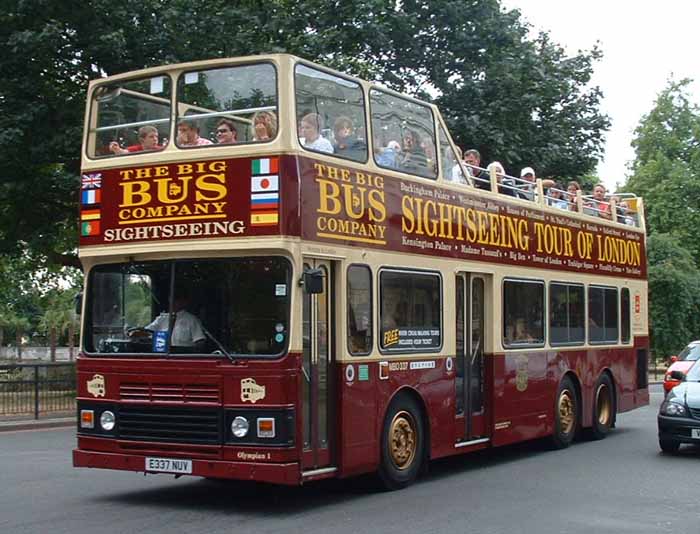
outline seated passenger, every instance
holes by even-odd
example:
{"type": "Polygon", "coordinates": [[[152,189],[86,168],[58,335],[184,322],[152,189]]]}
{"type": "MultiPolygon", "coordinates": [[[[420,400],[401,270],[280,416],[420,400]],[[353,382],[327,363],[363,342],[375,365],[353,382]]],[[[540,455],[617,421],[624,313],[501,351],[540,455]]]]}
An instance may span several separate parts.
{"type": "Polygon", "coordinates": [[[388,168],[395,169],[398,167],[398,156],[401,150],[399,143],[394,140],[390,140],[386,147],[381,147],[379,142],[375,142],[374,153],[375,151],[375,158],[377,165],[388,168]]]}
{"type": "Polygon", "coordinates": [[[593,209],[595,214],[599,217],[610,220],[612,218],[611,213],[611,208],[610,203],[605,200],[606,190],[605,186],[602,184],[598,184],[594,186],[593,193],[593,198],[586,203],[586,207],[593,209]]]}
{"type": "Polygon", "coordinates": [[[516,196],[515,192],[512,186],[512,182],[506,178],[506,174],[502,165],[498,160],[489,164],[487,168],[489,172],[489,176],[492,169],[494,169],[498,185],[498,192],[504,195],[514,197],[516,196]]]}
{"type": "Polygon", "coordinates": [[[569,211],[578,211],[577,196],[577,191],[581,191],[581,188],[577,181],[570,181],[567,186],[567,202],[569,211]]]}
{"type": "Polygon", "coordinates": [[[334,136],[335,142],[333,146],[335,154],[344,157],[357,161],[364,161],[366,158],[366,144],[355,136],[353,124],[350,118],[343,116],[339,116],[334,123],[334,136]]]}
{"type": "Polygon", "coordinates": [[[465,152],[464,159],[467,168],[470,172],[475,187],[484,190],[491,190],[490,181],[488,173],[480,168],[480,159],[481,157],[479,151],[475,149],[470,149],[465,152]]]}
{"type": "Polygon", "coordinates": [[[277,119],[275,113],[271,111],[259,111],[253,115],[252,119],[254,134],[253,141],[257,141],[259,142],[272,140],[276,136],[277,130],[277,119]]]}
{"type": "Polygon", "coordinates": [[[181,147],[189,147],[210,145],[214,144],[210,140],[199,136],[199,127],[193,121],[187,120],[183,120],[178,123],[177,130],[177,144],[181,147]]]}
{"type": "Polygon", "coordinates": [[[522,318],[518,318],[515,323],[514,335],[513,340],[514,343],[531,343],[535,341],[534,337],[530,333],[528,330],[528,325],[526,319],[522,318]]]}
{"type": "Polygon", "coordinates": [[[556,182],[555,182],[553,186],[549,187],[546,194],[547,198],[547,203],[551,206],[560,209],[564,210],[568,210],[568,205],[567,201],[563,198],[564,192],[562,189],[562,185],[556,182]]]}
{"type": "Polygon", "coordinates": [[[624,200],[620,200],[619,204],[617,204],[618,222],[621,222],[628,226],[636,226],[636,222],[630,209],[629,208],[628,202],[624,200]]]}
{"type": "Polygon", "coordinates": [[[428,159],[424,150],[420,145],[420,140],[418,134],[413,130],[406,130],[403,136],[401,151],[398,158],[398,164],[401,169],[410,172],[423,174],[427,171],[428,159]]]}
{"type": "Polygon", "coordinates": [[[158,130],[153,126],[147,125],[139,128],[138,133],[139,144],[129,146],[125,149],[120,147],[117,141],[110,142],[109,149],[113,154],[126,154],[135,152],[146,151],[162,150],[164,147],[158,144],[159,138],[158,130]]]}
{"type": "Polygon", "coordinates": [[[302,118],[300,128],[300,136],[302,139],[302,145],[307,149],[320,152],[330,153],[334,152],[332,144],[325,138],[319,134],[323,128],[323,119],[318,113],[309,113],[302,118]]]}
{"type": "MultiPolygon", "coordinates": [[[[524,181],[519,186],[519,190],[517,196],[520,198],[532,201],[537,200],[536,181],[535,170],[531,167],[526,167],[521,170],[520,178],[524,181]]],[[[541,179],[544,188],[548,188],[553,186],[555,182],[551,179],[541,179]]]]}
{"type": "MultiPolygon", "coordinates": [[[[171,346],[186,348],[192,351],[197,350],[202,350],[206,337],[201,323],[199,319],[185,309],[189,304],[189,297],[185,294],[179,294],[174,297],[172,309],[175,316],[172,327],[171,346]]],[[[168,332],[170,327],[170,314],[167,312],[163,312],[150,323],[142,328],[131,329],[126,333],[133,339],[138,338],[144,331],[153,333],[158,332],[168,332]]]]}
{"type": "Polygon", "coordinates": [[[216,130],[216,138],[218,144],[233,144],[237,143],[237,132],[235,125],[233,121],[229,119],[221,119],[217,125],[216,130]]]}

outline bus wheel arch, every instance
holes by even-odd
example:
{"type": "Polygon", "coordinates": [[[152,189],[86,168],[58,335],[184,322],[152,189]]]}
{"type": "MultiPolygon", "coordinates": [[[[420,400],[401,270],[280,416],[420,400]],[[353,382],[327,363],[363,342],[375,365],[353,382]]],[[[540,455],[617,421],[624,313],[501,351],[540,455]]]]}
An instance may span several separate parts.
{"type": "Polygon", "coordinates": [[[581,390],[579,381],[574,373],[568,372],[562,378],[559,384],[554,400],[554,427],[552,436],[550,438],[550,443],[553,449],[562,449],[568,447],[573,441],[579,432],[581,425],[581,390]]]}
{"type": "Polygon", "coordinates": [[[599,376],[595,383],[592,392],[592,416],[590,433],[591,439],[603,439],[611,430],[615,424],[617,408],[617,400],[614,380],[609,370],[605,369],[599,376]]]}
{"type": "Polygon", "coordinates": [[[429,425],[423,400],[417,392],[410,388],[403,388],[396,393],[388,404],[382,422],[378,473],[384,487],[389,490],[401,489],[411,484],[424,469],[429,457],[429,425]]]}

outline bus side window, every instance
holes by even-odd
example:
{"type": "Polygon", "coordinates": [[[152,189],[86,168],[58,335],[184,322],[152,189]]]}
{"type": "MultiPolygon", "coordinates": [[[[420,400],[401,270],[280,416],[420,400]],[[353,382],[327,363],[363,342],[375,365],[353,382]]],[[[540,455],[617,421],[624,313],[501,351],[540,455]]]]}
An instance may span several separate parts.
{"type": "Polygon", "coordinates": [[[307,150],[329,154],[342,158],[365,163],[367,159],[368,146],[366,136],[364,94],[360,85],[355,82],[298,63],[295,68],[295,89],[296,109],[299,143],[307,150]]]}
{"type": "Polygon", "coordinates": [[[364,265],[352,265],[348,267],[347,280],[347,321],[348,351],[354,355],[365,355],[371,352],[373,337],[372,295],[371,272],[369,267],[364,265]]]}
{"type": "Polygon", "coordinates": [[[378,166],[397,170],[415,175],[433,179],[437,177],[436,139],[432,112],[429,107],[396,95],[376,89],[370,89],[370,102],[375,161],[378,166]]]}

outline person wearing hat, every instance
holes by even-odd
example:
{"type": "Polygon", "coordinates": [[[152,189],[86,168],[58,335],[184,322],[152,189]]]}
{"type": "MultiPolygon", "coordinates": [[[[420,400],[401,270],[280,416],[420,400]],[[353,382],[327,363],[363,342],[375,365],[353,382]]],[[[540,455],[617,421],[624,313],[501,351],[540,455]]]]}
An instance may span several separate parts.
{"type": "MultiPolygon", "coordinates": [[[[520,173],[521,181],[519,185],[520,189],[518,192],[518,196],[523,199],[534,201],[536,198],[536,177],[534,169],[528,166],[523,168],[520,173]]],[[[551,187],[555,184],[554,180],[548,179],[543,179],[542,181],[543,187],[551,187]]]]}

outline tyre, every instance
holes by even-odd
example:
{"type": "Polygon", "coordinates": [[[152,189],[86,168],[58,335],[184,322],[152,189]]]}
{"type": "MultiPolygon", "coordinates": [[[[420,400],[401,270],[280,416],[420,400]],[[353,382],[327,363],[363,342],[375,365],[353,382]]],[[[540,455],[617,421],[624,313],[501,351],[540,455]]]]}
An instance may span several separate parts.
{"type": "Polygon", "coordinates": [[[664,439],[659,439],[659,446],[661,450],[665,453],[671,454],[675,453],[679,450],[680,446],[680,442],[672,440],[664,439]]]}
{"type": "Polygon", "coordinates": [[[595,385],[594,390],[592,425],[590,433],[591,438],[597,440],[605,438],[612,428],[615,420],[616,409],[614,389],[609,375],[603,373],[598,379],[595,385]]]}
{"type": "Polygon", "coordinates": [[[424,424],[420,409],[415,401],[409,397],[403,395],[396,398],[390,405],[384,421],[381,444],[381,459],[379,471],[380,478],[385,488],[389,490],[394,490],[404,488],[413,482],[420,471],[425,455],[425,437],[424,424]]]}
{"type": "Polygon", "coordinates": [[[573,441],[579,426],[579,411],[577,394],[572,379],[568,377],[564,377],[561,382],[558,389],[555,401],[554,416],[555,423],[554,434],[550,437],[551,446],[555,449],[562,449],[568,447],[573,441]]]}

